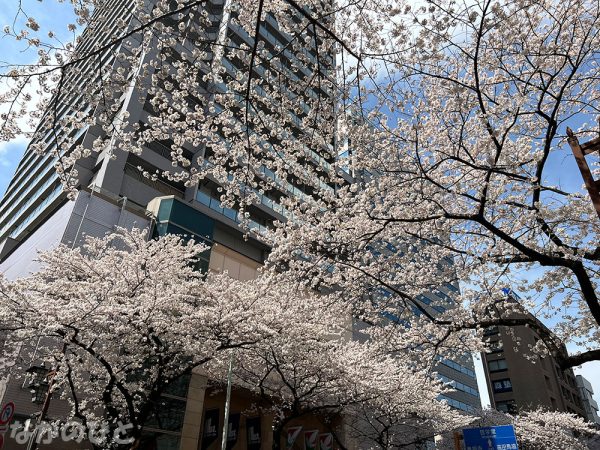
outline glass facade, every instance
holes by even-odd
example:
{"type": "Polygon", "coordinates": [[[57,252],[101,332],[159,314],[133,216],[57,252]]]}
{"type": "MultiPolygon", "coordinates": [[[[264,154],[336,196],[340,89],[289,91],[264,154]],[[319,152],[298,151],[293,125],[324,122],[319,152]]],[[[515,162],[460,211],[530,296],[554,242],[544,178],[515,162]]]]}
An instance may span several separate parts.
{"type": "Polygon", "coordinates": [[[163,236],[167,234],[175,234],[207,245],[209,249],[198,256],[197,269],[205,273],[208,271],[210,256],[210,248],[213,244],[214,220],[197,210],[174,198],[165,198],[160,200],[160,205],[155,218],[156,222],[154,229],[154,236],[163,236]]]}
{"type": "MultiPolygon", "coordinates": [[[[0,243],[8,238],[21,242],[66,199],[54,166],[58,159],[57,153],[62,157],[77,145],[85,144],[91,149],[91,143],[97,136],[88,135],[88,126],[84,121],[76,120],[71,128],[50,128],[43,125],[45,120],[67,121],[69,117],[77,115],[86,117],[94,113],[84,96],[82,87],[101,72],[115,63],[118,46],[108,49],[96,59],[79,61],[64,72],[60,97],[56,102],[58,106],[55,110],[51,108],[44,113],[30,143],[23,156],[4,195],[0,201],[0,243]],[[34,145],[42,146],[43,152],[33,150],[34,145]]],[[[108,0],[94,14],[105,14],[104,20],[91,29],[85,29],[76,50],[82,52],[108,44],[118,30],[117,24],[123,19],[127,24],[132,16],[130,2],[125,0],[108,0]]],[[[84,177],[87,172],[85,168],[78,167],[84,177]]],[[[0,259],[8,256],[3,254],[0,259]]]]}
{"type": "Polygon", "coordinates": [[[448,405],[454,408],[467,412],[471,413],[475,411],[475,408],[471,405],[461,401],[452,398],[446,395],[441,395],[440,400],[446,401],[448,405]]]}

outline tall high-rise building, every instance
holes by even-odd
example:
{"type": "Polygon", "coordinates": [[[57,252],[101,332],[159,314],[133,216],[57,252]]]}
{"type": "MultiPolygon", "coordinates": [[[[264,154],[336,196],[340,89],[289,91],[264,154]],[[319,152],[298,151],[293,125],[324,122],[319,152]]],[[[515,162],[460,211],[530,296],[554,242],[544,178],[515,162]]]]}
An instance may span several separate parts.
{"type": "MultiPolygon", "coordinates": [[[[270,191],[254,191],[258,201],[245,208],[243,217],[237,208],[222,206],[219,180],[209,176],[199,184],[188,186],[177,180],[143,175],[172,170],[172,155],[178,131],[174,130],[145,141],[139,154],[116,151],[109,139],[101,150],[77,162],[77,194],[72,202],[63,191],[55,166],[61,157],[79,146],[90,148],[108,133],[100,124],[48,128],[46,124],[80,114],[89,117],[108,113],[82,93],[84,85],[95,83],[123,65],[118,57],[119,51],[129,52],[127,39],[110,45],[115,36],[137,27],[135,4],[128,0],[110,0],[95,12],[91,24],[81,37],[78,52],[107,47],[92,60],[84,60],[65,73],[62,91],[53,108],[46,112],[0,203],[0,271],[10,278],[17,278],[37,270],[36,253],[60,244],[79,245],[85,236],[101,236],[117,227],[151,227],[154,235],[183,233],[204,241],[211,247],[204,261],[204,269],[224,271],[239,279],[252,279],[270,251],[259,234],[275,220],[290,220],[290,214],[280,201],[285,195],[310,200],[313,191],[297,179],[279,179],[267,165],[261,167],[259,176],[272,180],[270,191]],[[252,231],[246,234],[238,226],[244,221],[252,231]]],[[[211,391],[203,374],[195,373],[164,395],[164,401],[145,430],[149,448],[172,449],[215,448],[223,421],[223,394],[211,391]],[[218,421],[216,436],[208,434],[218,421]]],[[[218,42],[222,46],[252,46],[252,38],[235,22],[234,0],[208,0],[202,4],[204,24],[195,42],[218,42]]],[[[286,49],[291,40],[268,13],[259,26],[261,42],[279,53],[282,69],[290,72],[297,84],[302,76],[309,80],[314,73],[314,50],[308,48],[302,60],[286,49]]],[[[4,396],[19,405],[17,418],[22,420],[38,412],[45,388],[44,377],[49,368],[37,366],[32,356],[30,374],[14,374],[6,385],[4,396]]],[[[129,125],[142,129],[150,124],[160,108],[154,100],[150,83],[120,84],[121,91],[112,92],[122,118],[126,115],[129,125]]],[[[451,406],[467,411],[480,405],[472,362],[467,357],[464,362],[445,360],[439,362],[441,378],[457,389],[446,397],[451,406]]],[[[270,448],[271,417],[257,413],[256,417],[241,418],[238,424],[239,448],[244,448],[250,435],[259,440],[258,448],[270,448]]],[[[217,64],[225,71],[224,76],[235,78],[241,63],[231,54],[214,50],[207,44],[203,50],[203,66],[207,73],[217,64]]],[[[304,148],[307,164],[325,171],[337,154],[333,141],[325,144],[325,149],[304,148]]],[[[205,109],[205,100],[225,91],[225,85],[218,80],[206,81],[201,78],[198,94],[188,100],[205,109]]],[[[448,306],[456,286],[448,284],[422,300],[424,307],[438,311],[448,306]]],[[[186,144],[179,148],[184,157],[199,164],[212,164],[210,146],[186,144]]],[[[232,415],[250,408],[250,398],[239,394],[232,403],[232,415]]],[[[64,416],[67,404],[53,400],[48,415],[50,419],[64,416]]],[[[322,100],[334,104],[334,96],[326,88],[308,86],[306,95],[317,95],[311,89],[318,90],[322,100]]],[[[320,55],[320,69],[325,73],[333,64],[333,56],[320,55]]],[[[150,58],[156,58],[156,48],[139,54],[139,68],[150,58]]],[[[178,26],[174,18],[164,18],[167,25],[178,26]]],[[[179,56],[169,54],[165,61],[176,61],[179,56]]],[[[153,1],[147,0],[146,11],[151,10],[153,1]]],[[[316,430],[320,425],[314,421],[310,426],[316,430]]],[[[126,65],[126,71],[138,69],[126,65]]],[[[349,174],[340,174],[350,182],[349,174]]],[[[64,448],[62,441],[57,448],[64,448]]]]}
{"type": "MultiPolygon", "coordinates": [[[[118,59],[119,52],[129,53],[141,36],[134,35],[128,40],[121,41],[114,38],[126,34],[139,25],[133,3],[125,0],[110,0],[96,11],[78,46],[78,54],[105,47],[105,51],[66,70],[59,97],[45,114],[15,173],[0,203],[0,261],[4,261],[65,204],[66,196],[62,191],[55,166],[60,158],[79,146],[91,150],[98,138],[106,138],[109,134],[101,125],[117,116],[104,109],[100,99],[90,105],[90,93],[83,94],[85,85],[104,86],[102,95],[112,94],[110,106],[118,106],[120,118],[126,113],[130,127],[151,128],[150,120],[162,113],[167,101],[160,106],[155,101],[149,77],[138,77],[135,85],[124,82],[111,86],[109,77],[120,70],[135,71],[148,62],[160,59],[151,50],[137,54],[138,67],[133,67],[130,59],[126,65],[118,59]],[[79,118],[75,127],[51,127],[52,123],[66,124],[66,118],[79,115],[86,117],[104,117],[91,127],[79,118]],[[117,23],[127,23],[125,30],[117,29],[117,23]]],[[[186,187],[182,182],[160,177],[153,179],[143,175],[172,170],[172,154],[178,130],[162,131],[160,138],[147,138],[140,154],[126,153],[114,149],[116,134],[100,151],[76,163],[78,188],[92,190],[117,199],[126,199],[126,206],[135,206],[144,209],[154,197],[171,195],[227,224],[239,235],[237,224],[243,219],[233,209],[221,208],[217,181],[206,177],[200,185],[186,187]]],[[[198,78],[197,94],[187,99],[189,111],[205,107],[206,102],[227,91],[223,79],[232,79],[245,68],[234,52],[229,53],[215,50],[224,47],[252,46],[252,39],[235,20],[234,0],[210,0],[197,7],[196,16],[203,25],[193,37],[181,39],[174,48],[162,48],[166,64],[173,64],[189,46],[200,48],[202,54],[198,78]],[[206,81],[203,76],[214,70],[224,71],[220,80],[206,81]]],[[[275,180],[269,192],[257,193],[260,203],[246,209],[250,228],[259,231],[275,219],[285,220],[289,213],[278,201],[281,197],[291,195],[308,199],[305,186],[291,180],[275,180]]],[[[272,15],[266,14],[259,29],[261,46],[280,52],[277,61],[299,85],[313,73],[310,46],[305,53],[308,60],[295,59],[291,50],[279,50],[290,43],[290,37],[280,30],[272,15]]],[[[211,165],[211,146],[186,143],[181,149],[184,157],[201,165],[211,165]]],[[[325,167],[332,158],[323,158],[323,152],[306,149],[310,154],[305,163],[325,167]]],[[[326,72],[333,62],[331,55],[320,55],[320,71],[326,72]]],[[[324,103],[333,104],[333,97],[323,88],[319,94],[324,103]]],[[[263,178],[276,179],[273,171],[265,166],[260,168],[263,178]]],[[[163,21],[177,30],[175,17],[166,17],[163,21]]],[[[146,13],[157,0],[147,0],[146,13]]],[[[259,78],[262,72],[255,66],[259,78]]],[[[310,88],[305,95],[313,95],[310,88]]]]}
{"type": "MultiPolygon", "coordinates": [[[[470,354],[454,356],[450,358],[440,358],[435,368],[439,378],[455,390],[447,393],[441,397],[452,407],[470,413],[474,412],[482,407],[477,382],[473,358],[470,354]]],[[[417,297],[421,307],[425,309],[433,316],[441,314],[449,310],[451,311],[455,305],[455,298],[459,291],[458,283],[445,283],[444,285],[434,289],[426,295],[417,297]]]]}
{"type": "MultiPolygon", "coordinates": [[[[454,390],[441,395],[441,399],[447,402],[451,407],[471,414],[482,407],[472,355],[465,354],[448,357],[438,357],[433,369],[437,374],[438,378],[454,390]]],[[[417,297],[420,307],[430,316],[435,317],[454,308],[456,295],[460,292],[457,283],[445,283],[445,284],[417,297]]],[[[415,306],[411,308],[397,308],[398,313],[386,312],[384,315],[387,319],[398,323],[402,326],[411,327],[413,318],[422,314],[415,306]]],[[[355,321],[355,339],[362,339],[365,335],[361,332],[371,326],[359,321],[355,321]]],[[[386,291],[380,289],[377,294],[377,300],[381,303],[385,301],[386,291]]],[[[388,304],[388,311],[396,309],[388,304]]]]}

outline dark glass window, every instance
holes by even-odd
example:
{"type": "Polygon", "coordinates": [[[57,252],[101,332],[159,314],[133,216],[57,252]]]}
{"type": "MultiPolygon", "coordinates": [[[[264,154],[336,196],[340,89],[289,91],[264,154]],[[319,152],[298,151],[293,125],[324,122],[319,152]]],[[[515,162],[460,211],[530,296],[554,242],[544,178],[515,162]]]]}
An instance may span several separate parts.
{"type": "Polygon", "coordinates": [[[33,402],[39,404],[43,403],[47,394],[49,385],[47,377],[49,372],[47,368],[39,366],[32,366],[27,371],[27,376],[26,387],[28,387],[32,395],[31,400],[33,402]]]}
{"type": "Polygon", "coordinates": [[[500,359],[496,360],[488,361],[488,365],[490,372],[495,372],[500,371],[507,370],[507,366],[506,361],[505,359],[500,359]]]}
{"type": "Polygon", "coordinates": [[[489,327],[484,330],[484,335],[489,336],[487,335],[492,335],[499,334],[499,330],[497,326],[491,326],[493,327],[489,327]]]}
{"type": "Polygon", "coordinates": [[[182,429],[185,412],[186,401],[167,397],[162,397],[155,406],[152,414],[147,421],[145,425],[149,428],[178,432],[182,429]]]}
{"type": "Polygon", "coordinates": [[[504,401],[496,402],[496,409],[499,411],[510,413],[514,413],[516,412],[516,408],[515,403],[512,399],[508,401],[504,401]]]}
{"type": "Polygon", "coordinates": [[[495,393],[508,392],[512,391],[512,384],[510,380],[511,379],[503,379],[501,380],[496,380],[492,382],[493,386],[493,389],[495,393]]]}

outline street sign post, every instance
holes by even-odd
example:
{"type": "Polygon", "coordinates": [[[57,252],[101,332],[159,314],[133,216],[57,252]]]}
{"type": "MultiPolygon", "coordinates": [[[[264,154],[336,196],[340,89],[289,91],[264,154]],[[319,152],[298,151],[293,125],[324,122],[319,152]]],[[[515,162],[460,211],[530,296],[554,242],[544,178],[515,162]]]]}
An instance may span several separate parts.
{"type": "Polygon", "coordinates": [[[477,428],[465,429],[463,431],[464,443],[466,450],[518,450],[517,441],[513,425],[505,425],[503,426],[498,426],[477,428]]]}
{"type": "Polygon", "coordinates": [[[4,439],[4,434],[7,430],[8,426],[13,418],[15,411],[15,404],[12,402],[7,402],[3,407],[0,412],[0,449],[2,449],[4,445],[5,437],[4,439]]]}
{"type": "Polygon", "coordinates": [[[4,425],[9,424],[14,414],[15,408],[15,406],[13,402],[8,402],[8,403],[4,405],[4,406],[0,412],[0,426],[4,425]]]}

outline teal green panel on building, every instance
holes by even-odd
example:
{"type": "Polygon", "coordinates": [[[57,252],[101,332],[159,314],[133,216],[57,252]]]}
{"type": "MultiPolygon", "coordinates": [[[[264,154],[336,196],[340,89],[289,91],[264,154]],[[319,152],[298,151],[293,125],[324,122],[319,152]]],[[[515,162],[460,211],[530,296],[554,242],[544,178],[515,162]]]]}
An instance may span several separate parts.
{"type": "MultiPolygon", "coordinates": [[[[175,234],[184,237],[185,240],[192,239],[196,242],[201,242],[212,248],[214,231],[214,220],[201,212],[175,198],[166,198],[161,199],[156,218],[156,225],[154,233],[154,237],[163,236],[169,234],[175,234]]],[[[200,260],[197,268],[203,272],[208,271],[208,263],[210,256],[210,249],[200,255],[200,260]]]]}

